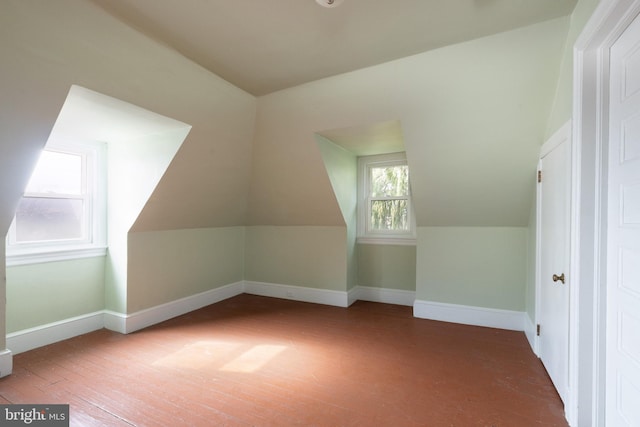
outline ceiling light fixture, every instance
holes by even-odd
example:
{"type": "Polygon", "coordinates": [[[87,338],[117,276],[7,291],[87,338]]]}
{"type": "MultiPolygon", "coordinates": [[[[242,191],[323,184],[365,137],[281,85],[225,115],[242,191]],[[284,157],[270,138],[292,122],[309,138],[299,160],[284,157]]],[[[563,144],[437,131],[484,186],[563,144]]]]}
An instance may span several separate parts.
{"type": "Polygon", "coordinates": [[[328,8],[333,8],[338,6],[344,1],[342,0],[316,0],[317,3],[322,6],[328,8]]]}

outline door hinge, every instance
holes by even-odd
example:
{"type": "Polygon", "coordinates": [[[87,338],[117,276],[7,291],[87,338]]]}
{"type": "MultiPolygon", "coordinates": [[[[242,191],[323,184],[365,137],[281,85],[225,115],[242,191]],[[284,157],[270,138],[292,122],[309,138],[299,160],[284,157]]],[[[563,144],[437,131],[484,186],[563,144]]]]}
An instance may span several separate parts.
{"type": "Polygon", "coordinates": [[[542,171],[540,170],[538,170],[537,175],[537,182],[540,183],[542,182],[542,171]]]}
{"type": "Polygon", "coordinates": [[[540,336],[540,332],[541,328],[540,324],[537,324],[536,328],[536,332],[537,336],[540,336]]]}

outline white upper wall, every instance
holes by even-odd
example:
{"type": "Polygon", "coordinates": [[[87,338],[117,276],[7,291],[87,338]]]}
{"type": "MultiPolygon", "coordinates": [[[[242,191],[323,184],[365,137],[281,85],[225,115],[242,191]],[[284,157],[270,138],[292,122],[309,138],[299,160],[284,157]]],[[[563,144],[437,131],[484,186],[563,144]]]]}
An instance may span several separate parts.
{"type": "Polygon", "coordinates": [[[342,219],[313,136],[316,132],[395,120],[400,120],[411,173],[413,197],[419,226],[524,226],[528,224],[532,187],[538,154],[551,108],[568,26],[568,17],[432,51],[278,92],[258,98],[249,216],[249,224],[292,225],[341,225],[342,219]]]}

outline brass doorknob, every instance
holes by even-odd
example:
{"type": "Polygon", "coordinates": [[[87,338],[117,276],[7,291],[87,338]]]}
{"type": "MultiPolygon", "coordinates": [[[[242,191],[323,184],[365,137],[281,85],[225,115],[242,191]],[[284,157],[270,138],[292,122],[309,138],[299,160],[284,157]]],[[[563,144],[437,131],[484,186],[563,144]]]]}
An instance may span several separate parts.
{"type": "Polygon", "coordinates": [[[565,274],[563,273],[559,276],[555,274],[554,274],[552,278],[554,282],[560,281],[563,284],[565,284],[565,274]]]}

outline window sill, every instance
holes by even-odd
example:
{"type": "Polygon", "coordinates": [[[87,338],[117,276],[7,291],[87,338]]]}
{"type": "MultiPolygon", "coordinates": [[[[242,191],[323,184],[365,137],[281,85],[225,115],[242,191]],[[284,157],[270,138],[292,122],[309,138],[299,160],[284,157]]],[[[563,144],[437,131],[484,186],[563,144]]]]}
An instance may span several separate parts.
{"type": "Polygon", "coordinates": [[[107,252],[107,247],[79,247],[66,249],[35,252],[11,253],[6,255],[6,267],[14,266],[52,262],[63,261],[78,259],[105,256],[107,252]]]}
{"type": "Polygon", "coordinates": [[[381,237],[359,237],[355,240],[357,244],[378,245],[385,245],[408,246],[416,246],[416,238],[403,238],[381,237]]]}

